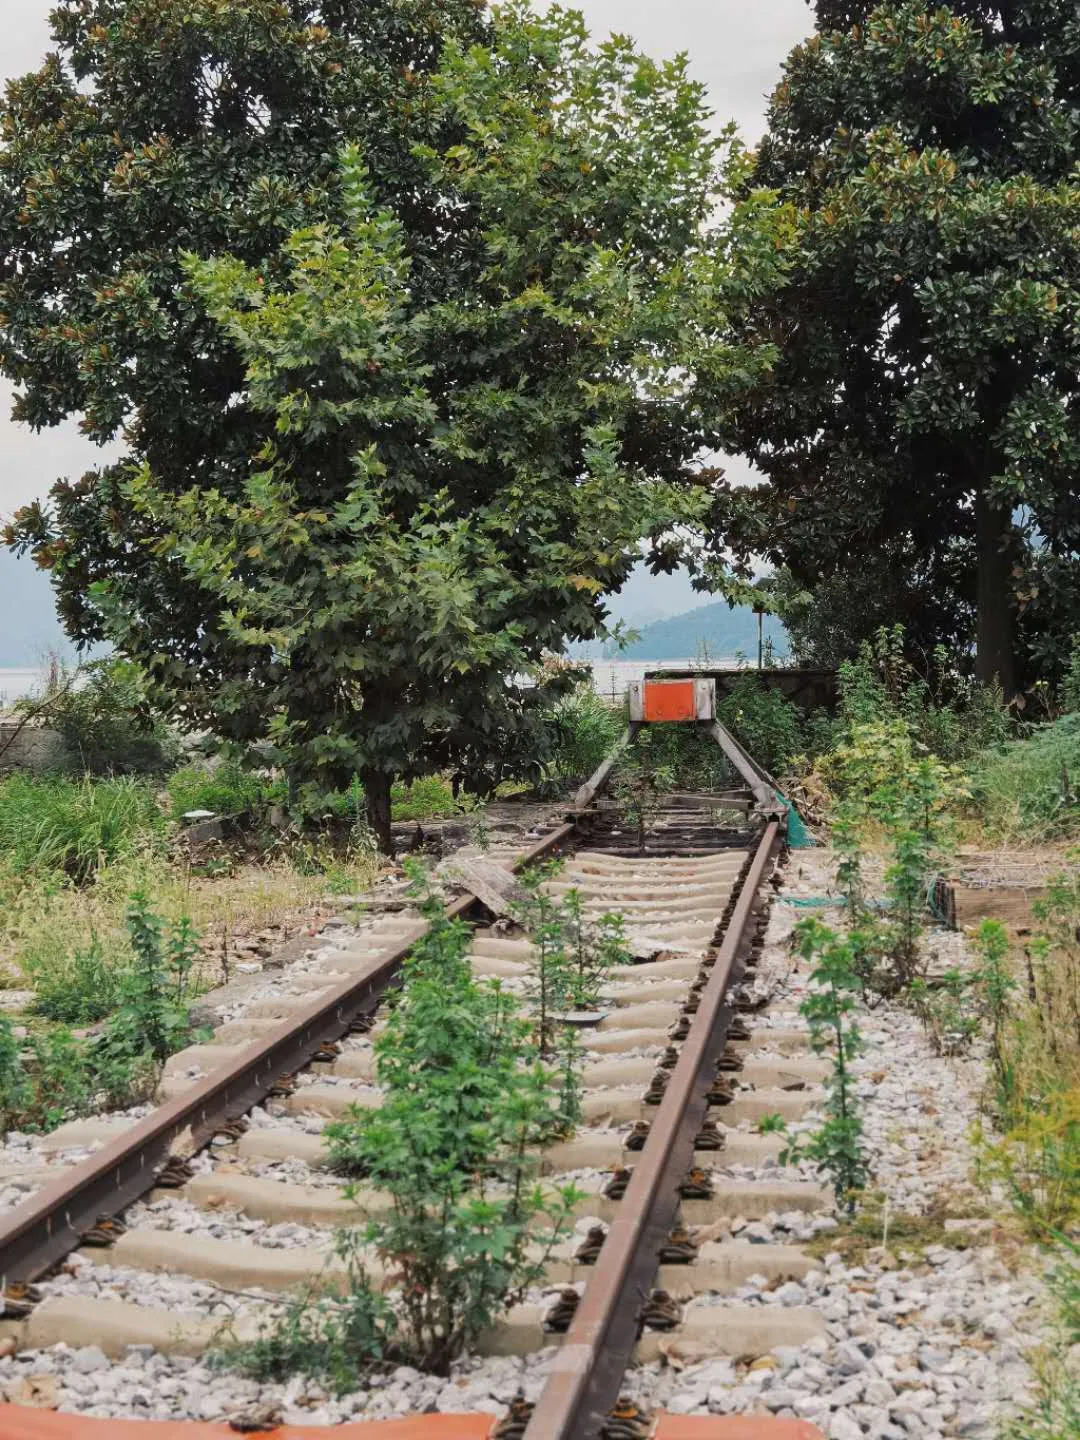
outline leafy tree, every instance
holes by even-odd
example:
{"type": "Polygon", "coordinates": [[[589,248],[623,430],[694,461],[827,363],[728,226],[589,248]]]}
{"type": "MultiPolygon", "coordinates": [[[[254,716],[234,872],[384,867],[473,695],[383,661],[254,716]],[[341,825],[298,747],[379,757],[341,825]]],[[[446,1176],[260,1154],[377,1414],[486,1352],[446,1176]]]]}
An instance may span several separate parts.
{"type": "Polygon", "coordinates": [[[105,619],[91,586],[114,573],[145,631],[144,652],[160,648],[157,672],[179,678],[187,665],[218,665],[217,634],[178,565],[150,551],[152,538],[126,496],[127,458],[147,459],[163,487],[179,493],[195,483],[232,490],[245,474],[263,424],[243,396],[243,360],[195,300],[179,261],[184,248],[205,254],[227,250],[271,271],[282,240],[299,224],[342,215],[337,152],[347,138],[362,141],[384,198],[409,209],[411,240],[429,268],[442,251],[455,220],[423,185],[423,168],[411,153],[418,138],[437,139],[426,98],[446,34],[480,40],[487,32],[486,17],[470,0],[257,0],[61,0],[52,13],[53,50],[39,70],[10,83],[0,117],[0,364],[19,389],[15,417],[39,429],[79,413],[84,431],[98,443],[125,439],[126,460],[53,488],[50,507],[31,506],[8,535],[52,572],[62,620],[82,642],[107,638],[105,619]]]}
{"type": "MultiPolygon", "coordinates": [[[[540,21],[515,3],[492,31],[471,5],[252,5],[111,3],[61,7],[57,28],[67,56],[13,87],[6,117],[10,144],[0,189],[0,238],[15,245],[4,283],[8,316],[4,364],[24,388],[19,414],[40,425],[80,407],[97,438],[112,437],[127,417],[128,458],[18,515],[8,539],[53,570],[68,628],[84,640],[106,635],[143,664],[172,713],[238,740],[271,737],[294,782],[337,787],[362,774],[371,828],[388,845],[390,782],[453,765],[478,790],[542,758],[537,695],[514,683],[564,640],[603,633],[603,595],[626,580],[643,536],[661,536],[702,509],[694,462],[718,405],[768,354],[732,352],[714,341],[726,253],[712,233],[724,146],[682,61],[656,66],[621,39],[590,49],[580,16],[556,11],[540,21]],[[167,54],[188,86],[187,110],[148,81],[167,54]],[[64,279],[53,266],[75,246],[88,248],[64,279]],[[99,188],[90,207],[78,178],[86,172],[99,188]]],[[[736,282],[751,289],[772,245],[750,225],[755,242],[736,282]]],[[[660,540],[653,561],[673,565],[675,541],[660,540]]]]}
{"type": "Polygon", "coordinates": [[[1080,454],[1077,387],[1080,292],[1080,191],[1073,175],[1080,123],[1075,7],[1048,0],[1013,4],[823,1],[816,6],[819,32],[792,53],[773,103],[751,183],[774,187],[798,215],[782,257],[787,280],[745,316],[740,336],[767,335],[781,347],[778,365],[738,417],[739,444],[770,480],[751,496],[729,495],[722,511],[738,533],[743,558],[756,549],[785,564],[807,591],[848,576],[858,602],[849,610],[856,627],[866,577],[892,562],[912,576],[904,618],[915,634],[937,610],[947,625],[959,602],[969,617],[965,642],[977,637],[977,675],[1011,693],[1015,682],[1061,668],[1076,609],[1080,502],[1074,479],[1080,454]]]}

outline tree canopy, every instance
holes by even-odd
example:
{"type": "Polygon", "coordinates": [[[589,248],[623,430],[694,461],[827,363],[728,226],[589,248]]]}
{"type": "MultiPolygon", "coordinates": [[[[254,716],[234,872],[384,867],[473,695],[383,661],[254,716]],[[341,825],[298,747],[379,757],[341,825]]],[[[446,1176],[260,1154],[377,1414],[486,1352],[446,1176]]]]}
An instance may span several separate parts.
{"type": "Polygon", "coordinates": [[[21,415],[39,425],[81,408],[99,439],[123,431],[129,454],[18,515],[9,540],[52,568],[66,622],[79,639],[108,637],[144,664],[174,713],[239,740],[271,737],[295,781],[334,785],[363,774],[372,826],[388,841],[390,779],[451,766],[479,788],[538,758],[534,691],[522,683],[563,640],[603,634],[605,593],[620,587],[650,535],[657,566],[675,562],[674,526],[702,517],[712,483],[697,461],[732,393],[768,359],[768,346],[720,343],[723,296],[767,283],[775,244],[754,196],[735,215],[749,238],[734,265],[715,226],[726,149],[682,60],[657,66],[622,39],[591,47],[579,15],[510,5],[493,25],[471,5],[209,3],[96,3],[61,7],[62,55],[11,89],[0,191],[0,231],[14,252],[4,275],[4,366],[22,386],[21,415]],[[191,80],[153,103],[145,99],[147,71],[165,65],[191,80]]]}
{"type": "Polygon", "coordinates": [[[721,535],[745,558],[756,551],[789,568],[796,586],[854,599],[853,614],[876,626],[880,568],[898,567],[888,586],[903,618],[929,633],[968,617],[957,643],[977,642],[979,676],[1006,688],[1061,666],[1080,613],[1080,532],[1078,375],[1080,368],[1080,191],[1075,178],[1079,24],[1074,6],[1046,0],[1009,5],[822,2],[817,7],[819,32],[792,53],[772,102],[751,183],[771,187],[793,207],[797,221],[781,258],[785,278],[742,319],[740,339],[767,338],[778,346],[778,363],[740,412],[737,443],[769,479],[753,496],[728,495],[720,510],[721,535]]]}
{"type": "Polygon", "coordinates": [[[147,460],[162,484],[177,493],[196,483],[232,488],[244,477],[263,425],[242,397],[244,368],[240,355],[197,301],[180,265],[181,252],[228,253],[268,266],[292,230],[317,218],[341,219],[338,152],[348,140],[362,144],[381,196],[408,211],[411,242],[428,267],[439,262],[455,219],[425,186],[412,148],[419,138],[440,141],[426,98],[447,35],[478,42],[490,33],[485,11],[470,0],[244,0],[60,0],[52,15],[53,49],[39,70],[9,83],[0,121],[0,363],[17,387],[16,418],[40,429],[75,414],[94,441],[124,440],[124,461],[55,486],[49,507],[28,508],[9,536],[51,570],[61,619],[72,638],[84,643],[109,638],[91,587],[98,580],[122,578],[125,598],[145,629],[144,653],[155,644],[178,664],[216,665],[216,639],[179,564],[149,550],[147,533],[123,491],[130,457],[147,460]]]}

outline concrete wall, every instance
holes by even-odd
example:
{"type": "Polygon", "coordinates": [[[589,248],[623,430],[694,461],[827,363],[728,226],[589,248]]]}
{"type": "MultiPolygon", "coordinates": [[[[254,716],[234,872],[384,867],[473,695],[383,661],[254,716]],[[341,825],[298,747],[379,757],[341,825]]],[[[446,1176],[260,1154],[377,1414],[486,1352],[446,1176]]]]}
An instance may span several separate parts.
{"type": "Polygon", "coordinates": [[[30,723],[21,723],[18,719],[0,718],[0,771],[12,769],[45,770],[58,763],[62,753],[62,744],[59,734],[47,727],[30,723]]]}

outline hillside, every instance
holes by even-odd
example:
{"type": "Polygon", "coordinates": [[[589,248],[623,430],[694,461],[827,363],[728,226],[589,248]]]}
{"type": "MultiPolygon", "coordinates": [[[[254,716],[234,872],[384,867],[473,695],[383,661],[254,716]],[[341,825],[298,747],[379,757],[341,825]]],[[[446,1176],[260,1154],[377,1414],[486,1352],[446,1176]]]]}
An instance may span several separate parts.
{"type": "MultiPolygon", "coordinates": [[[[609,658],[664,661],[669,660],[731,660],[738,651],[756,659],[758,639],[758,623],[756,615],[747,607],[730,608],[725,602],[719,602],[648,624],[639,631],[640,639],[620,651],[610,646],[606,652],[609,658]]],[[[781,623],[773,617],[766,616],[764,628],[765,639],[771,639],[776,655],[786,655],[788,648],[787,636],[781,623]]]]}

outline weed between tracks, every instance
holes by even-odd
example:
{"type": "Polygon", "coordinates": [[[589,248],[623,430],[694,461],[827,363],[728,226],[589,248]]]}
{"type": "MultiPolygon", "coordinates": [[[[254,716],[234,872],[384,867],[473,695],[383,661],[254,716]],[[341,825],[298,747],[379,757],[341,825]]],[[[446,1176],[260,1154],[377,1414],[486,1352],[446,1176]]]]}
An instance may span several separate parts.
{"type": "MultiPolygon", "coordinates": [[[[539,1184],[539,1151],[570,1128],[568,1110],[579,1114],[577,1069],[563,1067],[560,1045],[544,1038],[555,1012],[520,1013],[517,1002],[498,982],[474,978],[468,958],[472,932],[462,921],[446,919],[440,897],[427,891],[420,902],[429,930],[405,961],[403,983],[375,1047],[377,1078],[385,1096],[378,1110],[359,1109],[327,1128],[333,1164],[356,1179],[347,1192],[362,1206],[367,1185],[390,1198],[390,1208],[359,1229],[340,1234],[337,1253],[346,1257],[348,1294],[341,1302],[309,1295],[295,1302],[252,1344],[220,1342],[216,1362],[268,1380],[304,1371],[344,1390],[355,1385],[358,1371],[383,1363],[406,1363],[445,1376],[452,1361],[542,1278],[552,1247],[568,1234],[568,1219],[582,1195],[574,1188],[539,1184]]],[[[532,889],[548,965],[555,949],[554,914],[532,889]]],[[[553,969],[548,976],[548,997],[564,996],[553,969]]]]}

